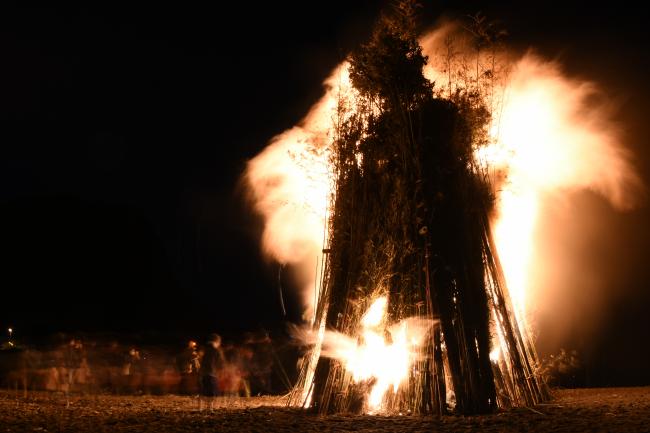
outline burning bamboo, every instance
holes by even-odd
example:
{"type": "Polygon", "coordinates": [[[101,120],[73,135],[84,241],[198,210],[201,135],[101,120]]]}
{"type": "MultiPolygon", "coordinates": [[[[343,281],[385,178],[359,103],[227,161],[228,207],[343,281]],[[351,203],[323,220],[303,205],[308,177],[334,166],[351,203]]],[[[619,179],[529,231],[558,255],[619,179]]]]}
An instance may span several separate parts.
{"type": "Polygon", "coordinates": [[[403,413],[484,412],[499,407],[531,405],[548,397],[546,386],[539,377],[536,352],[529,336],[527,302],[551,291],[551,279],[543,272],[571,255],[551,256],[536,236],[555,199],[585,188],[602,195],[619,210],[632,207],[643,188],[606,106],[594,105],[592,96],[601,94],[593,83],[563,75],[560,66],[529,53],[518,57],[497,42],[502,32],[477,15],[468,26],[445,24],[417,39],[407,1],[379,25],[371,41],[338,66],[325,83],[326,93],[299,124],[274,138],[266,149],[247,164],[246,179],[255,208],[265,219],[262,247],[273,259],[298,269],[309,330],[299,329],[299,340],[309,346],[290,403],[326,413],[345,411],[403,413]],[[383,304],[381,319],[370,327],[362,319],[383,304]]]}
{"type": "Polygon", "coordinates": [[[432,85],[421,73],[426,61],[414,33],[407,7],[399,15],[383,18],[370,42],[350,57],[349,75],[354,94],[351,102],[339,100],[331,154],[335,183],[326,250],[314,320],[315,345],[307,359],[290,402],[311,407],[321,413],[347,412],[444,413],[452,403],[459,413],[485,413],[501,406],[534,404],[548,397],[544,385],[535,374],[536,355],[512,312],[491,233],[489,216],[494,206],[492,188],[483,167],[475,162],[474,149],[486,140],[490,114],[480,93],[463,90],[444,98],[434,96],[432,85]],[[357,343],[348,341],[355,353],[372,350],[367,340],[376,338],[383,328],[383,359],[367,360],[372,363],[392,362],[391,350],[397,350],[396,329],[404,326],[404,376],[395,380],[378,374],[369,377],[355,373],[351,354],[330,349],[336,336],[357,336],[357,343]],[[364,325],[379,300],[386,310],[373,323],[374,335],[364,325]],[[501,356],[491,360],[491,334],[498,334],[501,356]],[[409,329],[408,318],[418,318],[420,325],[409,329]]]}

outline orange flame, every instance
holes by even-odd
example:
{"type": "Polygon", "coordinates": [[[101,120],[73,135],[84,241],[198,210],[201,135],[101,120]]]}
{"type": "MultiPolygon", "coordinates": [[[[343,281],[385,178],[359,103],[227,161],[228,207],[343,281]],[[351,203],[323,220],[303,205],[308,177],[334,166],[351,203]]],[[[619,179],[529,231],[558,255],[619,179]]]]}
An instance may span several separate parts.
{"type": "Polygon", "coordinates": [[[493,144],[482,152],[501,156],[490,161],[493,167],[499,167],[507,173],[507,180],[498,197],[498,215],[494,228],[496,242],[509,289],[518,314],[524,316],[532,302],[530,289],[531,279],[541,276],[532,268],[539,253],[536,238],[545,234],[536,232],[539,220],[544,218],[545,204],[550,200],[577,190],[591,190],[607,198],[617,209],[627,209],[633,206],[640,186],[640,181],[629,161],[629,156],[620,143],[616,128],[608,118],[608,112],[604,107],[590,104],[589,100],[597,90],[593,84],[564,77],[557,65],[528,54],[515,64],[504,98],[501,116],[493,118],[492,133],[493,144]]]}
{"type": "Polygon", "coordinates": [[[520,326],[527,328],[529,308],[533,303],[531,286],[544,287],[543,282],[533,280],[545,277],[535,269],[536,260],[541,254],[537,231],[550,201],[579,190],[590,190],[606,198],[615,208],[625,210],[633,207],[642,190],[641,182],[630,161],[630,155],[621,144],[617,126],[611,119],[612,113],[607,105],[594,102],[603,96],[594,83],[567,77],[558,64],[528,53],[519,58],[502,50],[477,53],[475,47],[458,33],[456,24],[448,23],[421,38],[423,52],[431,59],[424,72],[428,79],[436,82],[443,96],[463,86],[479,85],[493,114],[489,132],[491,143],[475,150],[475,159],[502,178],[497,191],[497,213],[493,229],[498,252],[510,294],[520,326]],[[485,68],[492,68],[489,81],[472,84],[473,70],[458,71],[475,64],[485,68]]]}
{"type": "MultiPolygon", "coordinates": [[[[417,350],[433,325],[433,321],[413,317],[391,324],[387,323],[386,309],[388,301],[386,296],[381,296],[373,301],[360,320],[360,329],[356,337],[329,330],[325,331],[322,341],[322,356],[339,360],[356,383],[367,381],[372,384],[367,398],[368,412],[373,413],[381,412],[384,397],[389,391],[395,393],[408,377],[411,367],[418,356],[417,350]]],[[[318,342],[318,336],[311,330],[294,332],[296,337],[304,342],[313,344],[318,342]]]]}

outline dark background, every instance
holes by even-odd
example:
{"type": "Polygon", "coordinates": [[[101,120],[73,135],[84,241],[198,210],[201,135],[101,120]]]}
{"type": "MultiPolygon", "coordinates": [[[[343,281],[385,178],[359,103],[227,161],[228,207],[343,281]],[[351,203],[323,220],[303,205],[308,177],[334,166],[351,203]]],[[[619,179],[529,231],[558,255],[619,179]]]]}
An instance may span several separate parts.
{"type": "MultiPolygon", "coordinates": [[[[235,333],[247,329],[282,330],[286,322],[300,320],[299,299],[285,286],[286,317],[282,314],[277,289],[278,265],[265,261],[258,251],[260,221],[244,206],[238,180],[245,164],[274,135],[295,124],[322,93],[321,82],[346,53],[367,35],[382,3],[369,1],[289,2],[229,2],[208,7],[150,2],[100,1],[63,7],[25,7],[4,1],[0,7],[0,327],[14,326],[16,334],[27,340],[61,331],[118,332],[148,331],[200,335],[213,331],[235,333]]],[[[505,23],[511,44],[521,49],[532,46],[547,57],[560,59],[569,73],[595,80],[618,98],[625,142],[636,153],[635,163],[645,180],[648,173],[649,58],[641,6],[590,3],[474,2],[441,1],[425,5],[422,21],[433,23],[443,12],[452,17],[481,11],[505,23]]],[[[589,347],[590,384],[650,384],[648,338],[650,324],[648,207],[644,205],[628,214],[617,214],[601,205],[598,210],[607,220],[608,237],[619,240],[590,247],[607,251],[594,253],[593,266],[626,264],[609,289],[621,294],[607,309],[607,321],[589,347]]]]}

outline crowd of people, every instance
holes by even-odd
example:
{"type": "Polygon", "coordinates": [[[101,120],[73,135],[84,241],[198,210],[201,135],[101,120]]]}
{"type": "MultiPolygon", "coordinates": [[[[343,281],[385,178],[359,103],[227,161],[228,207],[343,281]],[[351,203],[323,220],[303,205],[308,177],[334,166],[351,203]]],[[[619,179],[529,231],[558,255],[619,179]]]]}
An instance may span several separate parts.
{"type": "Polygon", "coordinates": [[[274,348],[268,334],[262,333],[247,333],[236,343],[225,341],[217,334],[211,334],[203,345],[191,340],[180,350],[169,347],[126,345],[114,341],[96,342],[73,338],[67,339],[46,349],[37,350],[24,348],[0,351],[0,386],[25,390],[33,389],[71,392],[106,392],[120,394],[176,394],[214,396],[248,396],[272,393],[272,373],[274,365],[274,348]]]}
{"type": "Polygon", "coordinates": [[[187,347],[178,359],[181,376],[181,393],[190,394],[200,393],[205,396],[247,396],[271,393],[270,381],[273,362],[271,341],[267,334],[257,338],[254,334],[247,334],[242,345],[223,345],[222,337],[217,334],[211,334],[203,348],[199,348],[195,341],[190,341],[187,347]]]}

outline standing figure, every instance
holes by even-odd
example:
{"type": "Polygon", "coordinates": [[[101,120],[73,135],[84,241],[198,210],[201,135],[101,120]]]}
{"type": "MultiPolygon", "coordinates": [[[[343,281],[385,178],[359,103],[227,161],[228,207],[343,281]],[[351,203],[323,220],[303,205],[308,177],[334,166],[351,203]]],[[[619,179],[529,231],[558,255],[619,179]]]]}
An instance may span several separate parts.
{"type": "Polygon", "coordinates": [[[139,349],[133,346],[125,356],[122,366],[122,372],[125,384],[130,393],[141,394],[145,391],[145,387],[143,361],[143,357],[139,349]]]}
{"type": "Polygon", "coordinates": [[[81,366],[83,355],[82,353],[83,347],[82,341],[72,337],[64,351],[64,361],[65,381],[64,388],[68,395],[75,387],[76,383],[75,379],[81,366]]]}
{"type": "Polygon", "coordinates": [[[271,376],[273,364],[274,351],[270,337],[266,331],[263,331],[257,335],[250,333],[247,335],[246,344],[252,356],[249,360],[248,367],[250,374],[250,389],[252,395],[267,395],[272,393],[271,380],[271,376]]]}
{"type": "MultiPolygon", "coordinates": [[[[219,385],[219,377],[225,363],[225,358],[221,346],[221,337],[217,334],[211,334],[208,338],[203,356],[200,363],[201,393],[201,397],[208,397],[210,404],[210,409],[213,408],[214,401],[213,397],[221,395],[221,391],[219,385]]],[[[199,409],[202,409],[202,400],[199,398],[199,409]]]]}
{"type": "Polygon", "coordinates": [[[187,346],[177,359],[179,372],[181,376],[180,389],[181,394],[192,395],[197,394],[199,389],[198,376],[200,365],[200,356],[197,347],[197,343],[194,341],[189,341],[187,346]]]}

